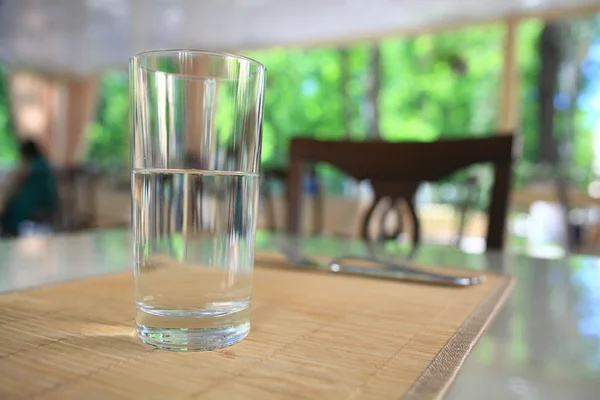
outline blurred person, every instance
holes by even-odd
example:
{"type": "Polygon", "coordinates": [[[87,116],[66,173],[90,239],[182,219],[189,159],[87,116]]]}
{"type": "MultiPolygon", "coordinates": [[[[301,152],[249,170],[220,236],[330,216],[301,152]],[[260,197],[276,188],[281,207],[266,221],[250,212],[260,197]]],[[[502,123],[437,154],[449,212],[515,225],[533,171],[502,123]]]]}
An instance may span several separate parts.
{"type": "Polygon", "coordinates": [[[21,225],[26,222],[33,222],[50,224],[58,206],[58,198],[56,181],[49,163],[33,140],[25,140],[20,147],[21,163],[17,170],[13,172],[8,185],[8,192],[3,206],[0,212],[0,232],[2,236],[17,236],[21,225]]]}

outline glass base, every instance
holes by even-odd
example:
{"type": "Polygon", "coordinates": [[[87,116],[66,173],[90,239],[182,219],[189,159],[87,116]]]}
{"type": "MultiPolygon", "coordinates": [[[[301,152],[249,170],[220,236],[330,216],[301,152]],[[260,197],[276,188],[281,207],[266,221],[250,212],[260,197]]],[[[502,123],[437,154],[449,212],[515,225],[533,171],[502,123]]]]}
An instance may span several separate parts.
{"type": "Polygon", "coordinates": [[[238,325],[232,325],[219,328],[199,329],[165,328],[160,328],[137,325],[136,332],[138,337],[143,343],[157,347],[162,349],[180,351],[204,351],[213,350],[233,345],[243,339],[248,335],[250,328],[250,323],[246,322],[238,325]]]}

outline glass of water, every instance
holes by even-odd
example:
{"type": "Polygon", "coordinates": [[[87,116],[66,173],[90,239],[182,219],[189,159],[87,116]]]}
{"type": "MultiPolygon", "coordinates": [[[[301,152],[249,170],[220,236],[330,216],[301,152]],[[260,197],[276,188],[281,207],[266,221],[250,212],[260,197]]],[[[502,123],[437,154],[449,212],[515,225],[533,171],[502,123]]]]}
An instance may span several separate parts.
{"type": "Polygon", "coordinates": [[[209,350],[231,345],[243,339],[250,330],[250,312],[261,142],[262,110],[265,70],[262,64],[244,57],[215,52],[184,50],[147,51],[130,58],[131,143],[133,240],[137,336],[144,342],[161,348],[177,350],[209,350]]]}

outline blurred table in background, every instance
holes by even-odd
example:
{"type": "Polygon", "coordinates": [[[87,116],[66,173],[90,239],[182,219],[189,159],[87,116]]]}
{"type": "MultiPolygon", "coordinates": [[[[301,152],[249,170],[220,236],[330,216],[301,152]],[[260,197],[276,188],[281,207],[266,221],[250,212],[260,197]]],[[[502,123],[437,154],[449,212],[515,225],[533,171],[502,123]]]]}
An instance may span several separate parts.
{"type": "MultiPolygon", "coordinates": [[[[553,184],[545,184],[543,185],[533,185],[522,188],[517,188],[513,189],[511,199],[511,207],[516,208],[527,209],[532,203],[539,201],[554,203],[559,203],[556,189],[553,184]]],[[[587,192],[579,188],[571,187],[567,193],[570,207],[579,207],[600,206],[600,197],[593,197],[587,192]]]]}
{"type": "MultiPolygon", "coordinates": [[[[324,202],[323,223],[324,232],[330,235],[357,238],[360,230],[358,216],[367,211],[371,200],[370,195],[356,194],[348,197],[327,195],[324,202]]],[[[130,193],[127,185],[116,186],[104,178],[99,184],[97,192],[97,214],[95,228],[109,228],[129,226],[131,220],[130,211],[130,193]]],[[[457,209],[453,205],[424,203],[416,205],[421,216],[422,229],[426,243],[454,245],[459,221],[457,209]]],[[[511,210],[529,214],[531,205],[537,202],[547,202],[551,204],[558,204],[555,189],[549,186],[539,186],[513,190],[511,197],[511,210]]],[[[476,211],[469,211],[464,236],[473,240],[485,237],[487,222],[486,214],[476,211]]],[[[600,205],[600,199],[593,198],[582,190],[572,189],[569,193],[569,201],[572,208],[592,208],[600,205]]],[[[280,231],[285,231],[285,198],[279,193],[272,197],[276,229],[280,231]]],[[[303,232],[307,233],[312,232],[314,203],[308,195],[304,199],[304,206],[303,232]]],[[[585,248],[587,252],[596,252],[589,250],[600,243],[600,230],[595,229],[591,220],[592,227],[588,229],[585,248]]],[[[269,228],[268,215],[265,209],[265,204],[261,203],[259,209],[258,228],[265,229],[269,228]]],[[[483,245],[477,244],[477,248],[483,250],[483,245]]]]}

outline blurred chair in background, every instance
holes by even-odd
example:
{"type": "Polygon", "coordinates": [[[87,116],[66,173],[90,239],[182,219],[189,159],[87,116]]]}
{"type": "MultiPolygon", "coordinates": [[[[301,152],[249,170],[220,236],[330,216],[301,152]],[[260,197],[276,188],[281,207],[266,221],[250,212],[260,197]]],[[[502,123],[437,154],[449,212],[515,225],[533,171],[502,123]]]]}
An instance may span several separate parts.
{"type": "Polygon", "coordinates": [[[386,198],[390,198],[395,208],[401,199],[407,205],[412,222],[412,241],[414,248],[420,244],[420,223],[415,209],[414,200],[417,189],[421,183],[440,180],[456,171],[474,164],[491,163],[494,167],[494,181],[488,209],[488,228],[486,238],[487,249],[503,249],[505,240],[505,229],[510,188],[514,134],[498,134],[489,137],[452,140],[441,140],[434,142],[400,142],[396,143],[382,142],[324,141],[300,138],[293,139],[290,146],[291,167],[288,176],[288,232],[293,233],[300,233],[302,186],[303,188],[304,163],[327,162],[358,180],[370,180],[375,196],[371,207],[363,218],[361,233],[362,238],[366,240],[389,239],[380,231],[373,239],[369,234],[369,224],[374,210],[380,201],[386,198]]]}
{"type": "Polygon", "coordinates": [[[55,171],[57,177],[60,205],[57,218],[55,222],[56,226],[56,230],[71,231],[94,228],[96,226],[97,208],[96,202],[97,192],[97,184],[99,173],[93,168],[81,165],[60,168],[55,171]]]}
{"type": "MultiPolygon", "coordinates": [[[[273,183],[280,182],[287,186],[288,168],[272,168],[264,168],[262,174],[262,183],[260,188],[266,220],[266,229],[273,232],[277,230],[277,215],[275,202],[273,198],[273,183]]],[[[316,235],[323,233],[324,196],[322,188],[317,175],[315,165],[310,165],[308,170],[309,188],[308,193],[312,198],[312,233],[316,235]]]]}
{"type": "Polygon", "coordinates": [[[455,240],[455,245],[459,247],[464,236],[469,212],[474,207],[481,190],[479,180],[474,176],[469,176],[466,180],[465,184],[466,194],[465,198],[458,204],[459,219],[457,236],[455,240]]]}

